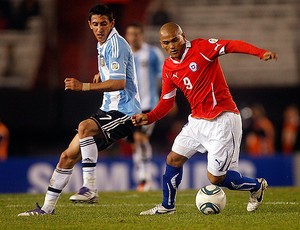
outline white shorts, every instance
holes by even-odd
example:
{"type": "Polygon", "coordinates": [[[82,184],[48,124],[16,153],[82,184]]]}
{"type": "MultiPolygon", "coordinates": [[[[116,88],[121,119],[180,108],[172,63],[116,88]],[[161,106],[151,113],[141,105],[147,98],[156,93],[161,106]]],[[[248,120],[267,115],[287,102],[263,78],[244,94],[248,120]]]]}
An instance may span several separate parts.
{"type": "Polygon", "coordinates": [[[240,146],[242,135],[242,124],[240,115],[229,112],[225,112],[213,120],[209,120],[193,118],[190,114],[188,118],[188,122],[182,129],[175,140],[172,147],[172,151],[180,155],[190,158],[197,152],[204,153],[208,153],[207,158],[208,159],[207,166],[208,171],[215,176],[225,175],[227,170],[232,169],[236,169],[238,165],[240,146]]]}

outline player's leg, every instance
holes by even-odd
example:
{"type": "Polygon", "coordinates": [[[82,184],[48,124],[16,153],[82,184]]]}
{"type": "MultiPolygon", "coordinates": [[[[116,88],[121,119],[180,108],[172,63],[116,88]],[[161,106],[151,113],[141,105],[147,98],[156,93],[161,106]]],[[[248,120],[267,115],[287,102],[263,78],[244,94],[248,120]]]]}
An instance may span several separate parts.
{"type": "Polygon", "coordinates": [[[79,138],[77,134],[71,142],[66,150],[62,153],[60,157],[59,162],[52,175],[45,197],[44,203],[41,208],[37,203],[37,208],[20,214],[17,216],[28,216],[37,215],[54,214],[54,211],[56,204],[63,189],[68,183],[71,176],[74,165],[79,162],[81,158],[79,144],[79,138]]]}
{"type": "Polygon", "coordinates": [[[81,122],[78,127],[78,132],[82,161],[83,184],[79,191],[75,194],[70,197],[70,200],[76,203],[79,202],[90,203],[94,203],[98,202],[98,194],[96,184],[96,166],[98,158],[98,148],[94,136],[100,135],[100,138],[104,138],[104,137],[98,125],[94,119],[88,119],[81,122]]]}
{"type": "Polygon", "coordinates": [[[150,128],[152,133],[152,129],[153,129],[151,125],[147,125],[149,126],[145,126],[140,130],[136,130],[133,136],[134,140],[133,157],[134,166],[136,174],[138,184],[137,189],[139,191],[147,191],[151,189],[152,174],[151,170],[152,148],[149,139],[150,128]]]}
{"type": "Polygon", "coordinates": [[[151,209],[141,212],[140,215],[168,214],[173,214],[176,210],[176,199],[177,191],[182,179],[183,173],[183,166],[185,162],[199,150],[203,150],[202,148],[198,148],[199,144],[197,139],[193,138],[192,130],[194,129],[193,125],[193,121],[189,120],[187,125],[183,127],[182,131],[177,136],[172,147],[172,151],[168,154],[166,163],[166,167],[162,182],[163,190],[163,199],[162,203],[151,209]]]}
{"type": "Polygon", "coordinates": [[[181,182],[183,174],[183,164],[186,162],[187,158],[172,151],[168,154],[167,159],[165,173],[164,172],[162,184],[163,188],[163,200],[161,204],[159,204],[153,208],[142,212],[141,211],[140,215],[144,215],[167,214],[172,214],[176,212],[176,208],[175,206],[178,187],[181,182]]]}
{"type": "Polygon", "coordinates": [[[212,184],[218,185],[222,187],[226,187],[231,190],[250,191],[250,196],[249,201],[247,207],[248,212],[254,211],[262,204],[264,193],[268,185],[266,180],[263,178],[252,178],[246,177],[241,174],[237,171],[232,170],[228,170],[226,174],[226,176],[215,176],[208,172],[208,177],[212,184]]]}
{"type": "Polygon", "coordinates": [[[83,187],[77,193],[70,197],[71,201],[75,202],[94,203],[98,201],[98,196],[96,184],[96,167],[98,156],[98,152],[105,149],[113,143],[118,140],[125,137],[130,134],[131,134],[134,128],[130,117],[120,112],[116,111],[102,112],[104,111],[99,110],[96,115],[95,113],[91,118],[80,123],[78,132],[80,139],[80,147],[82,156],[83,178],[83,187]]]}
{"type": "MultiPolygon", "coordinates": [[[[83,187],[86,187],[93,191],[97,190],[96,189],[96,165],[98,158],[98,150],[94,137],[95,136],[99,134],[99,130],[98,126],[95,121],[91,119],[87,119],[79,124],[78,131],[79,136],[80,140],[80,146],[82,158],[83,178],[83,187]]],[[[103,135],[100,137],[103,138],[103,135]]]]}
{"type": "Polygon", "coordinates": [[[248,211],[255,211],[262,202],[264,192],[267,187],[267,183],[265,179],[259,178],[260,179],[246,177],[242,175],[236,170],[238,166],[240,145],[242,130],[242,126],[240,116],[232,113],[226,113],[219,118],[219,124],[216,133],[220,134],[224,131],[222,135],[218,137],[221,141],[210,141],[210,147],[208,155],[208,178],[212,184],[218,185],[233,190],[250,191],[250,201],[247,208],[248,211]]]}
{"type": "Polygon", "coordinates": [[[172,151],[167,155],[167,160],[165,172],[163,176],[163,198],[162,205],[166,208],[175,208],[176,199],[177,191],[182,179],[183,173],[183,164],[186,162],[187,158],[172,151]]]}

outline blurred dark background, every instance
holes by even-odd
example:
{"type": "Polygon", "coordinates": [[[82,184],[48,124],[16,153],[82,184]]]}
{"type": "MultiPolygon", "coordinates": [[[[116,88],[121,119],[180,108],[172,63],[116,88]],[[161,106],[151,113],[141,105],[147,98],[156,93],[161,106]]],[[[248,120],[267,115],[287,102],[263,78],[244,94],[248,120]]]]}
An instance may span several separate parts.
{"type": "MultiPolygon", "coordinates": [[[[100,106],[102,95],[97,92],[77,92],[65,91],[63,80],[67,77],[75,77],[84,82],[91,81],[97,70],[97,58],[96,41],[87,24],[88,10],[97,3],[107,3],[115,10],[116,28],[123,35],[126,24],[137,19],[145,24],[146,39],[152,44],[159,45],[158,31],[161,24],[171,19],[181,25],[189,40],[198,37],[206,38],[237,39],[247,41],[257,46],[278,52],[280,59],[276,62],[263,62],[254,57],[239,55],[227,55],[220,58],[232,94],[243,116],[245,132],[244,139],[251,131],[251,126],[248,120],[252,118],[251,106],[259,104],[264,108],[266,116],[274,126],[274,151],[270,154],[282,154],[282,134],[284,109],[289,105],[300,106],[300,64],[299,27],[300,17],[298,0],[252,0],[247,2],[232,0],[216,0],[190,1],[168,0],[164,1],[148,0],[99,1],[91,0],[0,0],[0,119],[8,128],[10,133],[9,150],[8,156],[57,155],[63,150],[76,132],[75,130],[79,122],[94,113],[100,106]]],[[[158,122],[151,140],[156,154],[165,154],[169,149],[175,136],[179,132],[189,113],[189,108],[180,92],[177,97],[177,111],[158,122]]],[[[120,143],[118,147],[104,154],[129,154],[125,143],[120,143]]],[[[297,142],[288,155],[300,151],[298,129],[298,123],[296,135],[297,142]]],[[[257,131],[262,137],[267,135],[265,131],[257,131]]],[[[244,140],[243,153],[247,154],[244,140]]]]}

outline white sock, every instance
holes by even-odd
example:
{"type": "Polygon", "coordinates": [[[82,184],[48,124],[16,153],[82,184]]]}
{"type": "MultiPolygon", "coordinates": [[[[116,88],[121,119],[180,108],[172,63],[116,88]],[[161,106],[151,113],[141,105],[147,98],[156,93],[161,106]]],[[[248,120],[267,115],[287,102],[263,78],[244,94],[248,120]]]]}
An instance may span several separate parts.
{"type": "Polygon", "coordinates": [[[44,205],[42,206],[42,210],[43,210],[47,213],[52,213],[52,212],[55,208],[56,204],[63,189],[67,184],[68,183],[72,173],[73,169],[61,169],[57,167],[54,171],[50,180],[50,183],[47,192],[45,196],[44,205]]]}
{"type": "Polygon", "coordinates": [[[136,145],[136,150],[134,154],[134,160],[136,165],[137,171],[137,176],[138,182],[147,181],[151,180],[150,163],[151,157],[152,159],[152,147],[150,143],[148,142],[144,142],[146,143],[140,143],[136,145]]]}
{"type": "Polygon", "coordinates": [[[144,155],[143,155],[145,160],[148,161],[150,161],[152,157],[152,147],[149,141],[148,141],[144,143],[143,142],[143,147],[144,155]]]}
{"type": "Polygon", "coordinates": [[[80,139],[80,145],[82,157],[82,161],[83,179],[83,186],[88,188],[92,190],[96,190],[96,166],[98,155],[98,150],[97,146],[93,137],[85,137],[87,138],[80,139]]]}

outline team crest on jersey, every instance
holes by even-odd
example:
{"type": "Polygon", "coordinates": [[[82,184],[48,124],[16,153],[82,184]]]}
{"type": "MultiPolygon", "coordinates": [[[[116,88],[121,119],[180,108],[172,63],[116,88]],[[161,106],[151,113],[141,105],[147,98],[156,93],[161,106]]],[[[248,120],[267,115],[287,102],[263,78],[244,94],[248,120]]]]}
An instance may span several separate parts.
{"type": "Polygon", "coordinates": [[[104,67],[103,66],[105,65],[104,56],[102,54],[100,57],[100,66],[104,67]]]}
{"type": "Polygon", "coordinates": [[[208,43],[214,44],[218,42],[218,39],[212,38],[211,37],[208,41],[210,42],[208,43]]]}
{"type": "Polygon", "coordinates": [[[119,63],[118,62],[114,62],[111,64],[111,68],[114,72],[115,71],[119,70],[119,63]]]}
{"type": "Polygon", "coordinates": [[[190,70],[193,72],[194,72],[198,70],[198,66],[197,63],[193,62],[192,61],[189,65],[190,70]]]}

